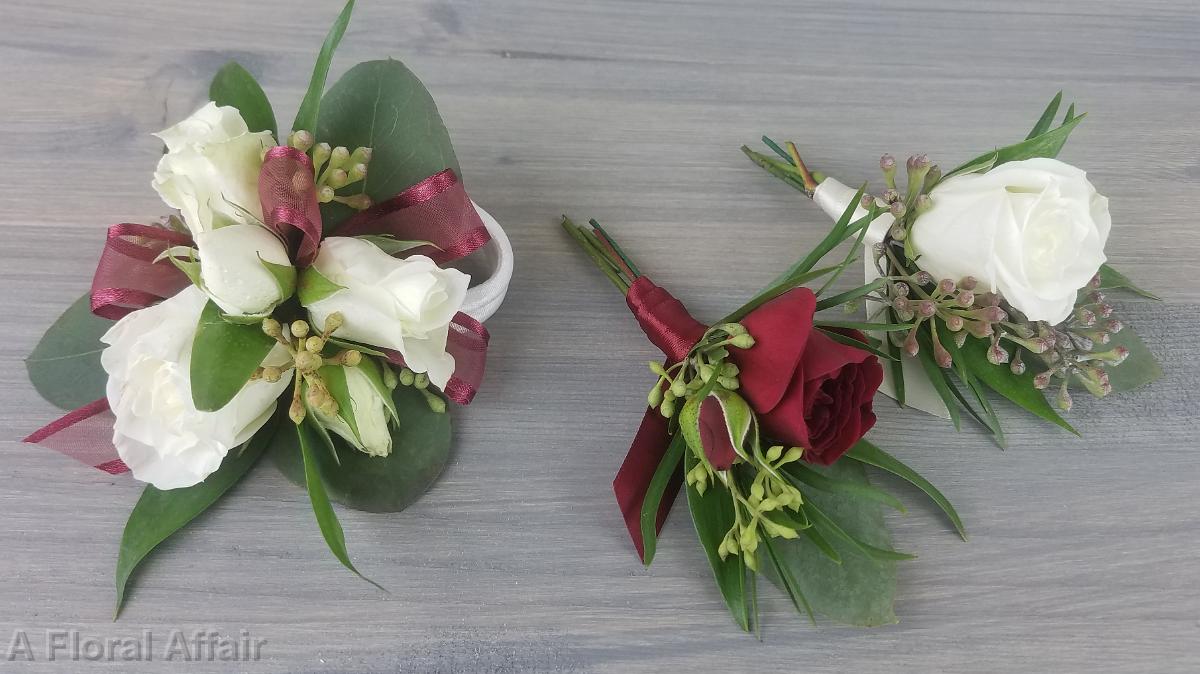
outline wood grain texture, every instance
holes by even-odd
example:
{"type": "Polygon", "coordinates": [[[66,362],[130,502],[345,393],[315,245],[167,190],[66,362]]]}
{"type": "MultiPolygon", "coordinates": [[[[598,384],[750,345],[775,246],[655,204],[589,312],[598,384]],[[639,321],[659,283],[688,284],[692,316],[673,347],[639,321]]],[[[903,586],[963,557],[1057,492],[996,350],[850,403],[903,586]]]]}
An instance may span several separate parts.
{"type": "MultiPolygon", "coordinates": [[[[520,259],[508,303],[493,321],[488,383],[472,407],[457,412],[456,456],[433,492],[399,516],[340,512],[354,562],[392,592],[384,595],[339,567],[318,535],[306,498],[266,464],[144,567],[121,622],[110,623],[118,535],[140,487],[14,440],[56,416],[28,384],[21,361],[54,318],[87,287],[106,224],[152,218],[164,210],[148,184],[159,146],[150,135],[198,106],[217,67],[236,57],[261,79],[281,119],[291,119],[336,2],[5,0],[0,32],[0,149],[7,165],[0,197],[0,310],[6,337],[0,343],[0,642],[27,629],[38,662],[0,662],[0,668],[157,670],[165,664],[45,662],[45,629],[74,629],[105,638],[203,628],[264,638],[263,660],[237,665],[249,671],[724,671],[1187,672],[1200,670],[1200,536],[1196,314],[1200,310],[1194,206],[1199,200],[1200,18],[1191,0],[984,3],[928,0],[898,2],[437,0],[363,1],[334,63],[335,74],[368,58],[400,57],[429,84],[451,131],[472,196],[507,226],[520,259]],[[1006,409],[1012,448],[1001,452],[982,437],[881,401],[875,439],[936,482],[961,510],[973,539],[965,545],[916,497],[909,515],[892,517],[898,545],[921,556],[901,567],[897,625],[870,630],[807,625],[773,589],[764,599],[765,644],[738,632],[727,616],[685,515],[671,516],[653,569],[643,569],[630,549],[609,485],[641,413],[646,360],[655,356],[612,291],[555,226],[560,213],[601,219],[648,271],[703,317],[715,317],[766,282],[817,238],[825,223],[815,208],[744,160],[736,148],[764,133],[798,140],[811,164],[851,182],[873,177],[878,154],[926,151],[946,165],[1023,136],[1049,97],[1061,87],[1090,114],[1063,154],[1112,198],[1111,261],[1167,301],[1121,306],[1168,367],[1167,377],[1146,389],[1101,403],[1081,398],[1071,418],[1087,436],[1082,441],[1006,409]]],[[[188,671],[228,671],[219,663],[190,663],[188,671]]]]}

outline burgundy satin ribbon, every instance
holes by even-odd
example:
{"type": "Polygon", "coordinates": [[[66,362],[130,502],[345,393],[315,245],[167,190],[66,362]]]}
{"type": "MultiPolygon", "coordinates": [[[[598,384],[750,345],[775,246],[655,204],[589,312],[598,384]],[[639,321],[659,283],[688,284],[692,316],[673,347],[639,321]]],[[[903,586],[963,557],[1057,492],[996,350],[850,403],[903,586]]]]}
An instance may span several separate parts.
{"type": "MultiPolygon", "coordinates": [[[[410,255],[423,252],[440,265],[471,254],[491,238],[457,175],[448,168],[425,179],[389,199],[351,218],[337,234],[343,235],[383,234],[403,240],[429,241],[431,245],[405,252],[410,255]]],[[[95,315],[114,320],[176,294],[191,282],[170,260],[157,258],[171,246],[194,245],[191,236],[161,227],[126,223],[111,226],[91,286],[91,309],[95,315]]],[[[311,158],[294,148],[279,146],[266,151],[258,186],[265,224],[290,244],[297,264],[306,267],[316,256],[323,231],[311,158]]],[[[100,440],[105,431],[111,437],[112,419],[107,400],[101,399],[71,412],[28,436],[24,441],[49,446],[111,474],[128,471],[110,443],[100,440]]],[[[489,334],[483,324],[460,312],[451,323],[446,349],[455,359],[455,371],[443,391],[455,404],[470,404],[483,378],[489,334]]]]}
{"type": "MultiPolygon", "coordinates": [[[[644,544],[640,521],[642,508],[652,477],[664,457],[670,441],[667,422],[656,409],[647,409],[633,442],[613,482],[614,492],[630,535],[640,557],[644,560],[644,544]]],[[[626,295],[627,305],[650,341],[666,355],[670,365],[683,359],[704,335],[708,327],[692,317],[683,305],[668,292],[652,283],[648,278],[641,276],[634,281],[626,295]]],[[[656,531],[660,530],[677,494],[681,481],[680,472],[675,470],[660,503],[656,521],[656,531]]]]}

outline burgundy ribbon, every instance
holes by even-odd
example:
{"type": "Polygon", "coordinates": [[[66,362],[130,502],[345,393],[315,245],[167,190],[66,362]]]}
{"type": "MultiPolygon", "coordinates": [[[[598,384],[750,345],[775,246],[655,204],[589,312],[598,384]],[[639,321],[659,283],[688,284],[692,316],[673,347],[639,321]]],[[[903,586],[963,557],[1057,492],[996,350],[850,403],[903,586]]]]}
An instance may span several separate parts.
{"type": "MultiPolygon", "coordinates": [[[[431,243],[404,254],[425,254],[441,265],[466,256],[488,242],[491,237],[456,174],[449,168],[425,179],[389,199],[350,218],[337,234],[348,236],[375,234],[431,243]]],[[[176,294],[191,282],[171,261],[158,257],[171,246],[194,244],[191,236],[161,227],[126,223],[111,226],[92,284],[91,307],[95,315],[114,320],[176,294]]],[[[278,146],[267,151],[260,174],[259,194],[266,226],[288,242],[298,266],[310,265],[318,251],[323,229],[311,158],[292,147],[278,146]]],[[[51,447],[114,475],[128,470],[104,436],[111,437],[113,419],[106,399],[101,399],[71,412],[27,437],[24,441],[51,447]]],[[[455,371],[443,391],[450,400],[466,406],[474,398],[484,374],[489,333],[481,322],[459,312],[450,325],[446,351],[455,358],[455,371]]],[[[398,353],[389,354],[389,361],[403,362],[398,353]]]]}
{"type": "MultiPolygon", "coordinates": [[[[647,409],[633,442],[613,482],[613,489],[629,532],[640,557],[644,560],[644,545],[640,521],[642,507],[654,473],[664,457],[670,441],[666,419],[655,409],[647,409]]],[[[683,305],[668,292],[652,283],[648,278],[641,276],[634,281],[626,295],[627,305],[650,341],[666,355],[669,365],[684,359],[708,328],[692,317],[683,305]]],[[[656,531],[660,530],[677,494],[681,482],[680,471],[675,470],[660,503],[656,521],[656,531]]]]}

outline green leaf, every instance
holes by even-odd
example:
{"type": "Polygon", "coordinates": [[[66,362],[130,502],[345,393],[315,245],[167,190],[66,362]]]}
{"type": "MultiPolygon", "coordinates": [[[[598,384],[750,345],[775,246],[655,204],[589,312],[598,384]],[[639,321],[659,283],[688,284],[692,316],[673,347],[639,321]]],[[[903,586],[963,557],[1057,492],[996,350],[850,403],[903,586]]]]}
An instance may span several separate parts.
{"type": "Polygon", "coordinates": [[[162,542],[206,510],[239,481],[260,456],[278,427],[279,415],[270,420],[243,446],[229,452],[219,468],[199,484],[189,487],[164,491],[148,485],[130,514],[123,533],[116,569],[116,612],[114,619],[120,614],[129,581],[139,564],[162,542]]]}
{"type": "Polygon", "coordinates": [[[269,101],[260,85],[248,71],[235,61],[230,61],[217,72],[210,85],[209,98],[219,106],[232,106],[238,110],[251,132],[268,131],[278,139],[277,122],[269,101]]]}
{"type": "MultiPolygon", "coordinates": [[[[449,460],[451,444],[451,415],[432,412],[421,393],[413,388],[400,386],[392,393],[401,421],[399,427],[392,429],[393,449],[388,457],[374,457],[350,447],[341,438],[333,437],[339,464],[318,452],[317,459],[328,495],[334,501],[353,508],[373,512],[397,512],[409,506],[429,489],[449,460]]],[[[293,433],[278,433],[270,451],[272,461],[290,481],[300,485],[305,483],[304,465],[293,433]]]]}
{"type": "Polygon", "coordinates": [[[1104,369],[1109,375],[1109,381],[1113,393],[1135,390],[1164,376],[1161,366],[1153,354],[1133,329],[1126,325],[1121,331],[1113,335],[1109,344],[1096,346],[1096,350],[1105,350],[1123,347],[1129,350],[1129,354],[1124,361],[1116,365],[1104,365],[1104,369]]]}
{"type": "Polygon", "coordinates": [[[878,289],[884,287],[888,282],[884,279],[880,278],[857,288],[835,295],[825,298],[817,302],[816,307],[816,311],[820,311],[832,308],[867,295],[878,289]]]}
{"type": "Polygon", "coordinates": [[[311,265],[299,273],[297,292],[298,298],[303,306],[307,306],[324,299],[341,290],[346,288],[331,281],[317,270],[315,266],[311,265]]]}
{"type": "Polygon", "coordinates": [[[100,364],[100,355],[105,345],[98,340],[113,325],[112,321],[95,316],[90,309],[90,296],[85,294],[71,305],[45,333],[25,362],[30,380],[40,395],[48,402],[63,409],[72,410],[104,397],[107,377],[100,364]]]}
{"type": "Polygon", "coordinates": [[[887,360],[895,360],[897,357],[872,344],[860,341],[850,336],[824,327],[816,326],[818,330],[831,339],[839,343],[856,348],[867,351],[880,358],[887,360]]]}
{"type": "Polygon", "coordinates": [[[297,274],[295,267],[288,265],[283,265],[269,262],[261,258],[261,254],[259,257],[260,262],[267,271],[270,272],[275,281],[280,292],[280,297],[285,298],[289,298],[296,292],[297,274]]]}
{"type": "MultiPolygon", "coordinates": [[[[391,59],[365,62],[354,66],[333,85],[322,100],[317,135],[322,141],[351,148],[363,146],[373,148],[370,169],[364,182],[356,184],[353,189],[364,192],[377,204],[422,180],[447,168],[453,169],[461,178],[461,171],[445,127],[432,97],[417,77],[400,62],[391,59]]],[[[343,205],[330,202],[321,208],[326,230],[331,232],[354,211],[343,205]]]]}
{"type": "Polygon", "coordinates": [[[843,541],[859,552],[876,561],[901,561],[915,559],[916,555],[898,552],[888,547],[877,547],[860,540],[852,534],[844,530],[833,520],[827,516],[812,503],[807,503],[804,508],[815,528],[826,534],[832,534],[834,538],[843,541]]]}
{"type": "Polygon", "coordinates": [[[961,349],[951,340],[947,340],[942,344],[963,367],[986,386],[1017,405],[1039,417],[1053,423],[1078,436],[1079,432],[1052,408],[1042,392],[1032,386],[1035,373],[1032,368],[1020,375],[1014,374],[1007,365],[993,365],[987,360],[986,353],[991,343],[987,339],[969,338],[961,349]]]}
{"type": "Polygon", "coordinates": [[[643,563],[648,567],[652,562],[656,552],[657,532],[657,519],[662,499],[672,478],[678,474],[686,443],[683,438],[682,434],[676,433],[673,437],[648,486],[640,512],[640,526],[643,542],[643,563]]]}
{"type": "Polygon", "coordinates": [[[900,477],[924,492],[946,515],[964,542],[967,538],[963,523],[950,501],[931,483],[915,471],[888,453],[866,440],[861,440],[843,456],[859,462],[871,465],[900,477]]]}
{"type": "MultiPolygon", "coordinates": [[[[292,131],[305,130],[313,132],[318,128],[318,113],[333,54],[341,40],[349,23],[354,6],[354,0],[349,0],[329,30],[316,60],[310,82],[292,125],[292,131]]],[[[319,140],[335,145],[340,144],[317,132],[319,140]]]]}
{"type": "MultiPolygon", "coordinates": [[[[822,491],[871,500],[888,506],[900,512],[905,512],[904,504],[887,492],[865,483],[849,480],[841,480],[830,477],[807,466],[800,462],[795,462],[785,466],[783,472],[796,481],[822,491]]],[[[803,488],[798,483],[797,487],[803,488]]]]}
{"type": "MultiPolygon", "coordinates": [[[[745,583],[746,567],[740,555],[729,555],[723,561],[717,551],[726,534],[734,523],[732,495],[722,484],[711,484],[702,496],[694,486],[686,486],[689,507],[698,538],[706,553],[717,584],[735,622],[745,631],[749,631],[751,618],[747,601],[745,583]]],[[[685,472],[694,468],[698,460],[693,453],[687,451],[684,455],[685,472]]]]}
{"type": "MultiPolygon", "coordinates": [[[[887,366],[891,375],[896,401],[903,408],[906,404],[904,372],[902,358],[902,353],[899,346],[895,345],[887,335],[881,341],[881,347],[890,356],[887,366]]],[[[897,319],[895,311],[889,308],[886,313],[893,321],[897,319]]]]}
{"type": "Polygon", "coordinates": [[[1153,300],[1162,300],[1159,296],[1142,289],[1137,286],[1126,276],[1107,264],[1103,264],[1100,268],[1099,272],[1101,282],[1100,289],[1123,289],[1153,300]]]}
{"type": "MultiPolygon", "coordinates": [[[[840,557],[840,565],[832,559],[809,537],[814,528],[805,529],[806,536],[795,539],[773,539],[771,544],[781,566],[788,571],[797,588],[807,599],[813,610],[841,623],[864,626],[896,623],[893,605],[896,582],[896,562],[878,561],[860,553],[855,546],[843,540],[824,541],[831,551],[840,557]]],[[[819,491],[805,492],[805,511],[811,506],[817,508],[843,532],[866,545],[882,550],[891,549],[891,537],[886,526],[881,505],[871,500],[819,491]]],[[[839,461],[827,468],[812,467],[832,479],[869,484],[861,464],[851,461],[839,461]]],[[[772,565],[764,565],[764,572],[775,583],[782,586],[784,582],[772,565]]]]}
{"type": "Polygon", "coordinates": [[[419,248],[428,246],[439,249],[441,248],[431,241],[415,240],[401,240],[389,235],[360,235],[355,238],[367,241],[371,243],[389,255],[395,255],[419,248]]]}
{"type": "Polygon", "coordinates": [[[925,332],[921,330],[920,337],[920,347],[916,357],[932,386],[944,403],[956,430],[961,430],[961,417],[958,398],[953,390],[953,386],[946,380],[945,371],[935,362],[932,350],[932,341],[925,332]]]}
{"type": "Polygon", "coordinates": [[[810,526],[802,530],[808,540],[814,544],[820,552],[826,556],[830,561],[837,565],[842,565],[842,559],[840,554],[826,538],[822,535],[818,529],[810,525],[810,526]]]}
{"type": "Polygon", "coordinates": [[[942,180],[955,175],[984,171],[1007,162],[1042,157],[1054,158],[1061,150],[1071,132],[1086,117],[1085,113],[1075,117],[1056,128],[1033,138],[983,154],[961,165],[945,175],[942,180]]]}
{"type": "Polygon", "coordinates": [[[790,157],[785,163],[753,150],[744,144],[741,149],[746,156],[770,174],[794,188],[803,192],[808,192],[798,171],[791,163],[790,157]]]}
{"type": "Polygon", "coordinates": [[[356,368],[367,378],[381,398],[392,419],[397,423],[401,421],[392,396],[392,391],[385,384],[381,367],[374,359],[364,357],[356,368]]]}
{"type": "Polygon", "coordinates": [[[854,329],[864,331],[878,331],[889,332],[909,330],[913,327],[913,323],[885,323],[823,319],[818,318],[813,321],[814,325],[821,327],[832,328],[854,329]]]}
{"type": "Polygon", "coordinates": [[[816,270],[786,274],[770,285],[737,310],[719,321],[720,323],[733,322],[739,321],[755,309],[790,290],[810,281],[837,270],[837,265],[816,270]]]}
{"type": "Polygon", "coordinates": [[[334,556],[349,570],[381,590],[387,590],[360,573],[350,560],[345,542],[344,533],[330,502],[323,481],[314,446],[318,439],[314,437],[316,433],[311,427],[317,423],[310,417],[306,417],[305,421],[295,427],[303,462],[306,484],[315,517],[323,537],[334,556]]]}
{"type": "Polygon", "coordinates": [[[224,320],[216,304],[209,300],[201,313],[192,348],[190,371],[193,402],[198,411],[215,411],[221,409],[236,395],[250,378],[276,343],[274,339],[266,335],[259,324],[238,324],[224,320]]]}
{"type": "Polygon", "coordinates": [[[1047,132],[1053,123],[1062,99],[1062,91],[1060,90],[1052,99],[1031,131],[1027,136],[1026,140],[1032,139],[1047,132]]]}
{"type": "Polygon", "coordinates": [[[338,404],[338,415],[346,422],[357,441],[361,443],[361,437],[354,412],[354,405],[348,387],[346,369],[339,365],[328,365],[320,368],[320,376],[326,384],[330,394],[338,404]]]}

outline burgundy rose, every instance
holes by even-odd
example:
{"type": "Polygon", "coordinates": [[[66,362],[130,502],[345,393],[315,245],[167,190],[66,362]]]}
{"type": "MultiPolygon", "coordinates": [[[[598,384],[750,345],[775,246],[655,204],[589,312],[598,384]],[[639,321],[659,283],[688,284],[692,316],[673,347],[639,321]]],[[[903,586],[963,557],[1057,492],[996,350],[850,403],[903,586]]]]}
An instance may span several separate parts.
{"type": "MultiPolygon", "coordinates": [[[[883,370],[875,356],[866,351],[842,344],[814,328],[812,321],[817,299],[810,289],[801,287],[794,289],[754,310],[741,322],[756,341],[751,349],[730,349],[730,360],[740,368],[741,394],[756,411],[765,437],[780,444],[804,448],[804,460],[821,465],[830,465],[859,440],[875,423],[872,405],[873,396],[882,382],[883,370]]],[[[861,333],[850,332],[849,336],[862,339],[861,333]]]]}

